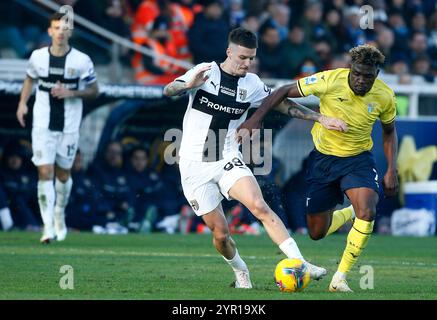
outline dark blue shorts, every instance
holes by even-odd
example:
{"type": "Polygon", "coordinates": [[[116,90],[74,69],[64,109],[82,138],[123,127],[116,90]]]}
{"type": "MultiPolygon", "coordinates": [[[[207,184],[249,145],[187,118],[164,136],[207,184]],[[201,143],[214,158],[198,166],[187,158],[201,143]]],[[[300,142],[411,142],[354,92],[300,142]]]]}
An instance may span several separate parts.
{"type": "Polygon", "coordinates": [[[325,155],[314,149],[309,156],[306,176],[307,186],[307,214],[311,214],[323,212],[332,209],[338,204],[342,204],[344,199],[344,193],[347,189],[366,187],[374,190],[379,194],[378,172],[377,174],[375,161],[372,154],[367,151],[355,156],[347,157],[340,157],[329,155],[325,155]]]}

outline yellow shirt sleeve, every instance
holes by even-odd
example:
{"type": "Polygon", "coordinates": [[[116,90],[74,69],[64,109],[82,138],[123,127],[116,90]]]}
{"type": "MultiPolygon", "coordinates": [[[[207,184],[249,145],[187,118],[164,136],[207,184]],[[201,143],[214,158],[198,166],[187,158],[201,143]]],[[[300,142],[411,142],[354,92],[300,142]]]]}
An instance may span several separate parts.
{"type": "Polygon", "coordinates": [[[297,81],[298,90],[302,96],[314,95],[320,98],[324,95],[328,87],[327,83],[328,83],[327,79],[328,75],[326,71],[320,72],[310,76],[302,78],[297,81]]]}
{"type": "Polygon", "coordinates": [[[391,95],[387,105],[386,106],[383,110],[383,111],[380,115],[380,119],[383,124],[388,124],[394,121],[394,120],[396,116],[396,99],[395,95],[393,91],[391,91],[391,95]]]}

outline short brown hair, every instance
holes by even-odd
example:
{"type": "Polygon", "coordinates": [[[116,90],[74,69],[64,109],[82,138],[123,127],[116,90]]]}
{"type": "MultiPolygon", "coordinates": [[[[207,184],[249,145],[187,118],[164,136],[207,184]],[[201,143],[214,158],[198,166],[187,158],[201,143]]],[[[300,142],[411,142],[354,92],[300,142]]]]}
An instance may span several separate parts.
{"type": "Polygon", "coordinates": [[[239,45],[246,48],[253,49],[257,48],[258,47],[258,43],[256,34],[249,30],[240,27],[231,31],[228,37],[228,42],[231,43],[239,45]]]}
{"type": "Polygon", "coordinates": [[[53,14],[49,17],[48,23],[48,27],[51,27],[52,22],[54,21],[58,21],[62,20],[62,18],[67,14],[59,13],[61,12],[57,12],[53,14]]]}
{"type": "Polygon", "coordinates": [[[383,64],[385,60],[385,57],[376,47],[366,44],[352,48],[349,52],[352,59],[352,63],[374,66],[378,67],[383,64]]]}

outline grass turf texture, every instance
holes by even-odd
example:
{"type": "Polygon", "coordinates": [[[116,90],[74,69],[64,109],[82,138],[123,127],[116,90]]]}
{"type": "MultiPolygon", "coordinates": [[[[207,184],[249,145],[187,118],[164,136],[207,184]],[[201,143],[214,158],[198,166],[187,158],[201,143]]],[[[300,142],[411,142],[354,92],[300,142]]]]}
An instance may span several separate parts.
{"type": "Polygon", "coordinates": [[[66,241],[47,245],[39,244],[39,233],[12,232],[8,233],[0,232],[0,299],[182,299],[224,299],[261,300],[300,299],[391,299],[437,299],[437,238],[406,238],[382,236],[372,236],[367,247],[349,276],[349,284],[356,293],[350,294],[328,293],[327,288],[344,248],[346,234],[333,235],[317,243],[306,236],[294,236],[302,252],[307,259],[328,269],[328,276],[320,281],[312,281],[303,293],[280,293],[273,281],[273,272],[276,265],[284,256],[267,236],[234,236],[241,255],[250,268],[254,290],[237,290],[229,287],[234,278],[233,272],[213,248],[210,235],[169,235],[163,234],[112,236],[83,233],[70,233],[66,241]],[[364,265],[371,265],[374,271],[374,290],[360,290],[360,267],[364,265]],[[72,265],[74,272],[74,290],[61,290],[59,284],[62,275],[59,269],[64,265],[72,265]]]}

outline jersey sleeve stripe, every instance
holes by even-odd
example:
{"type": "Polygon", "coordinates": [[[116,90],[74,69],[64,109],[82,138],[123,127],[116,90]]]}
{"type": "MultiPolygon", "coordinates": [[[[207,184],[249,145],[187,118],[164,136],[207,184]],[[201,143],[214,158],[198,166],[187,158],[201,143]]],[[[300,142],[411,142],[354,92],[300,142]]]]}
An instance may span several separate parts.
{"type": "Polygon", "coordinates": [[[297,80],[297,86],[298,90],[302,97],[305,97],[306,96],[303,92],[300,85],[300,80],[297,80]]]}
{"type": "Polygon", "coordinates": [[[89,84],[95,82],[97,80],[95,76],[90,76],[86,78],[83,80],[89,84]]]}

